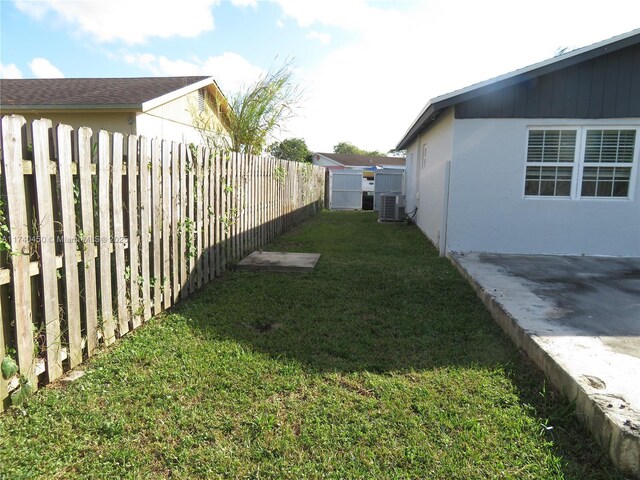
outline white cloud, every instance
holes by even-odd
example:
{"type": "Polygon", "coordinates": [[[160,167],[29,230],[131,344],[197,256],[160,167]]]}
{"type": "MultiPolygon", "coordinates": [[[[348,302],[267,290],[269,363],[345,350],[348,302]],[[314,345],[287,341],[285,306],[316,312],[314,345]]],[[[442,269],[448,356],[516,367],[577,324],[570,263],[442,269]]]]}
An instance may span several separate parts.
{"type": "Polygon", "coordinates": [[[327,25],[353,32],[348,43],[331,42],[334,48],[323,58],[303,71],[302,76],[308,87],[303,116],[292,120],[288,129],[291,135],[304,137],[311,149],[330,151],[338,141],[348,140],[365,149],[389,150],[393,148],[429,99],[469,85],[551,57],[559,46],[568,45],[584,46],[636,28],[633,21],[640,17],[640,2],[632,0],[611,0],[611,9],[592,9],[597,0],[567,1],[541,0],[523,19],[519,4],[505,0],[451,2],[446,0],[414,3],[404,10],[383,10],[374,3],[372,8],[357,0],[344,2],[345,17],[339,18],[343,2],[308,3],[291,0],[277,0],[285,14],[295,19],[300,26],[327,25]],[[624,19],[618,15],[618,11],[626,11],[624,19]],[[544,35],[540,35],[540,25],[544,25],[544,35]],[[357,16],[368,19],[361,23],[357,16]],[[566,18],[575,19],[567,25],[566,18]]]}
{"type": "Polygon", "coordinates": [[[317,40],[322,43],[322,44],[327,45],[331,42],[331,35],[327,33],[323,33],[315,31],[311,31],[307,36],[308,39],[317,40]]]}
{"type": "Polygon", "coordinates": [[[277,19],[276,24],[279,28],[283,28],[284,27],[284,23],[281,19],[277,19]]]}
{"type": "Polygon", "coordinates": [[[374,27],[384,27],[385,22],[390,20],[388,16],[393,10],[384,10],[370,5],[364,0],[327,0],[310,2],[297,0],[274,0],[281,7],[285,15],[294,19],[300,27],[307,27],[317,23],[327,26],[339,27],[348,30],[359,30],[374,27]]]}
{"type": "Polygon", "coordinates": [[[211,10],[220,0],[189,0],[188,4],[171,0],[97,0],[91,1],[69,0],[41,0],[37,1],[15,0],[17,8],[37,20],[50,21],[50,14],[55,13],[59,19],[84,33],[92,36],[99,42],[111,42],[120,40],[130,45],[143,43],[150,37],[170,38],[175,36],[188,37],[197,37],[200,33],[214,29],[214,20],[211,10]]]}
{"type": "Polygon", "coordinates": [[[0,78],[9,79],[18,79],[22,78],[22,73],[18,67],[14,64],[4,64],[0,63],[0,78]]]}
{"type": "Polygon", "coordinates": [[[36,78],[64,78],[64,74],[56,67],[52,64],[47,59],[38,57],[40,58],[35,58],[29,63],[29,67],[36,78]]]}
{"type": "Polygon", "coordinates": [[[257,5],[257,0],[231,0],[232,5],[236,6],[237,7],[251,7],[255,8],[257,5]]]}
{"type": "Polygon", "coordinates": [[[235,93],[256,80],[265,73],[264,70],[252,64],[238,54],[231,52],[226,52],[221,55],[208,58],[204,60],[196,59],[192,60],[176,59],[172,60],[164,56],[157,56],[150,54],[129,54],[124,57],[126,62],[137,66],[157,76],[204,75],[212,75],[225,94],[231,94],[235,93]]]}

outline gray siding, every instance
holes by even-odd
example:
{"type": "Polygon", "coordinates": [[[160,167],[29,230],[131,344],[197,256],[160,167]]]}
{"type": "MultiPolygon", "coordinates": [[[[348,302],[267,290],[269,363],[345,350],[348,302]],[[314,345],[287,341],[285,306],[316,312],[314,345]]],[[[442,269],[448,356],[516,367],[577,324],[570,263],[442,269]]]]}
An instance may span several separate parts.
{"type": "Polygon", "coordinates": [[[613,118],[640,117],[640,45],[636,44],[582,63],[571,66],[556,72],[528,79],[515,85],[496,90],[458,104],[455,108],[456,118],[464,119],[475,118],[613,118]]]}

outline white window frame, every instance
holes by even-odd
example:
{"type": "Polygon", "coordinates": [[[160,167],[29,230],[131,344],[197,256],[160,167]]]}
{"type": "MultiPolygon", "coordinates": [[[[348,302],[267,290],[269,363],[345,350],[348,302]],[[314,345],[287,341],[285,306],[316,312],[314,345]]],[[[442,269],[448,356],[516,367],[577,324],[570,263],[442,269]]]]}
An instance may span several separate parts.
{"type": "Polygon", "coordinates": [[[640,128],[636,125],[623,124],[619,125],[595,125],[576,125],[572,126],[566,125],[533,125],[527,127],[524,154],[524,165],[521,190],[523,199],[530,200],[575,201],[609,201],[626,202],[634,200],[636,183],[636,178],[640,155],[640,128]],[[633,159],[630,164],[606,163],[601,163],[596,166],[609,167],[615,166],[630,167],[630,175],[628,195],[624,197],[613,197],[581,196],[584,168],[596,165],[590,162],[585,162],[586,139],[588,130],[636,130],[633,159]],[[533,130],[571,130],[576,131],[576,149],[573,162],[527,162],[529,142],[529,132],[533,130]],[[525,195],[527,167],[545,166],[550,167],[561,166],[572,167],[571,191],[569,196],[534,195],[525,195]]]}

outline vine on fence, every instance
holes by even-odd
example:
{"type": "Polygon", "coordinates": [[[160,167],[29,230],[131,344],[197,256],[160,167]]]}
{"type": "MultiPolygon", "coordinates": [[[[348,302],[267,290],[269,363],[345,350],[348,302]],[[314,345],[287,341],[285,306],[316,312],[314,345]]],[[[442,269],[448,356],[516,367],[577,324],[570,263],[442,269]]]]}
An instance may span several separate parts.
{"type": "Polygon", "coordinates": [[[12,247],[10,241],[10,237],[11,233],[9,228],[7,222],[6,216],[4,210],[4,202],[2,198],[0,198],[0,252],[5,252],[11,255],[15,255],[15,252],[12,251],[12,247]]]}

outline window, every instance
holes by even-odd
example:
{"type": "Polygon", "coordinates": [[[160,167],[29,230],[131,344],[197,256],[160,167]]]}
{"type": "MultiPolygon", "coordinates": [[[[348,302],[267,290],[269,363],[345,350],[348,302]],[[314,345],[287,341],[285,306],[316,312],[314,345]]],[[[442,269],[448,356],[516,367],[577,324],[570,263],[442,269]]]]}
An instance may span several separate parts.
{"type": "Polygon", "coordinates": [[[628,197],[631,178],[631,172],[633,163],[636,134],[636,130],[588,130],[586,134],[584,165],[581,187],[581,196],[588,197],[628,197]]]}
{"type": "Polygon", "coordinates": [[[575,129],[530,129],[528,137],[524,194],[528,196],[540,197],[591,198],[629,198],[636,148],[637,129],[611,129],[582,127],[575,129]]]}
{"type": "Polygon", "coordinates": [[[576,130],[530,130],[527,153],[527,161],[525,191],[525,195],[532,196],[558,196],[569,197],[571,193],[571,187],[573,172],[573,164],[575,160],[576,130]]]}

